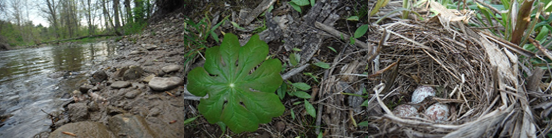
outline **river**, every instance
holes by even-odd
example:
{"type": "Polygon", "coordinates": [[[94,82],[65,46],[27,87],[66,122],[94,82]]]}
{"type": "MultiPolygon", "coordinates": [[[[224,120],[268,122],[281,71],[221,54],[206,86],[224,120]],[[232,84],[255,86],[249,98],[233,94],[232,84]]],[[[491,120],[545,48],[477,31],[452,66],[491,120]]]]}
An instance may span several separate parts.
{"type": "Polygon", "coordinates": [[[69,92],[78,89],[78,85],[86,81],[87,77],[94,69],[101,68],[103,63],[107,62],[110,57],[117,54],[114,46],[108,45],[104,42],[90,44],[80,44],[53,46],[5,51],[0,51],[0,115],[5,116],[12,116],[4,120],[0,120],[0,137],[20,138],[28,138],[44,131],[49,131],[51,121],[45,112],[52,113],[58,113],[62,111],[61,105],[70,100],[69,92]]]}

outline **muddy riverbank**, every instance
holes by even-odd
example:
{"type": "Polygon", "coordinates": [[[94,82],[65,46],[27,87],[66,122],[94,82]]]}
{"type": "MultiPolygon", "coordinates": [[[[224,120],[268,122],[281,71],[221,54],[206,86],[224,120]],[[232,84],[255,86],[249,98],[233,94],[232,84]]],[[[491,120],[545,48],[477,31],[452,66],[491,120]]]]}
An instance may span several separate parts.
{"type": "Polygon", "coordinates": [[[189,107],[185,107],[185,101],[181,95],[184,91],[184,47],[182,42],[183,34],[182,26],[184,19],[183,14],[174,14],[148,26],[142,33],[123,37],[122,39],[117,41],[113,40],[108,42],[109,45],[116,45],[117,55],[108,62],[92,70],[87,81],[77,84],[78,88],[71,92],[72,100],[63,105],[64,112],[58,113],[50,113],[53,132],[37,134],[37,137],[68,137],[72,135],[92,137],[181,137],[185,136],[183,121],[187,118],[185,112],[189,107]]]}

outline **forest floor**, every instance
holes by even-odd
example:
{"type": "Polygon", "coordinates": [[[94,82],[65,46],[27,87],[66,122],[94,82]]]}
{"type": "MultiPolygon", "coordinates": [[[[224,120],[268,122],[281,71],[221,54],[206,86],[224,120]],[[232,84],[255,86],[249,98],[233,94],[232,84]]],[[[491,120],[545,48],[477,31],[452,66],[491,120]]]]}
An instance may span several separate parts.
{"type": "MultiPolygon", "coordinates": [[[[422,21],[399,19],[400,14],[393,14],[378,24],[369,25],[366,35],[350,38],[365,23],[347,19],[352,16],[358,16],[360,20],[368,20],[367,14],[370,3],[346,0],[340,1],[320,0],[314,5],[301,6],[302,12],[298,12],[285,1],[274,0],[239,2],[234,1],[220,2],[195,1],[188,3],[181,12],[173,13],[152,23],[140,34],[125,36],[121,39],[110,43],[118,46],[118,56],[97,71],[88,82],[81,85],[81,90],[75,92],[75,100],[65,106],[67,112],[53,119],[56,129],[49,137],[68,135],[61,132],[83,133],[77,125],[68,126],[72,124],[105,126],[109,136],[92,134],[87,136],[116,137],[305,137],[364,137],[369,136],[400,137],[485,136],[517,136],[516,130],[529,130],[540,136],[546,135],[551,127],[544,121],[549,113],[542,110],[551,108],[547,100],[537,98],[550,92],[541,81],[542,77],[528,78],[516,70],[508,70],[516,63],[517,55],[525,55],[524,51],[504,52],[488,47],[488,43],[497,43],[502,42],[480,32],[481,37],[459,36],[434,18],[422,21]],[[237,133],[210,123],[198,112],[199,98],[189,94],[187,87],[189,71],[204,64],[204,53],[208,48],[220,45],[225,32],[236,34],[243,45],[253,34],[259,34],[269,47],[269,55],[283,62],[281,73],[285,82],[276,93],[285,107],[283,115],[276,117],[253,132],[237,133]],[[444,121],[437,121],[424,115],[425,107],[438,102],[447,105],[451,109],[444,121]],[[411,103],[412,92],[419,86],[430,86],[437,92],[432,99],[428,98],[421,103],[411,103]],[[392,109],[404,104],[418,106],[415,117],[396,116],[392,109]],[[151,77],[166,79],[168,88],[152,88],[151,77]],[[509,58],[499,64],[490,56],[509,58]],[[298,83],[307,84],[310,88],[298,87],[298,83]],[[266,5],[273,5],[269,12],[265,10],[266,5]],[[308,96],[298,96],[299,91],[305,92],[308,96]],[[96,122],[100,124],[85,124],[81,122],[96,122]],[[255,8],[265,9],[257,14],[255,8]],[[524,83],[524,80],[535,80],[539,81],[524,83]]],[[[401,7],[400,2],[392,1],[387,7],[401,7]]],[[[538,74],[537,71],[526,69],[524,73],[538,74]]],[[[382,14],[390,13],[392,8],[382,9],[382,14]]]]}

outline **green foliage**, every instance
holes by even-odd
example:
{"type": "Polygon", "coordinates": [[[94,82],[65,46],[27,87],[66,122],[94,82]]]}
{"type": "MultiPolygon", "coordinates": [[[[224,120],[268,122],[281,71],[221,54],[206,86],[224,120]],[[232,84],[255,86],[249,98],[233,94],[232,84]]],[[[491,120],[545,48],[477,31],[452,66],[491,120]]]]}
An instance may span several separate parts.
{"type": "Polygon", "coordinates": [[[306,110],[308,114],[312,116],[314,118],[316,118],[316,110],[312,104],[311,105],[309,101],[305,99],[304,101],[304,105],[306,110]]]}
{"type": "Polygon", "coordinates": [[[327,63],[323,62],[317,62],[313,64],[315,65],[322,68],[327,69],[331,68],[329,67],[331,66],[327,63]]]}
{"type": "Polygon", "coordinates": [[[306,6],[310,4],[312,6],[314,6],[315,2],[315,0],[310,0],[310,3],[309,0],[293,0],[290,2],[289,3],[292,7],[294,9],[300,13],[302,13],[302,9],[301,8],[302,6],[306,6]]]}
{"type": "Polygon", "coordinates": [[[199,116],[197,116],[190,118],[186,119],[183,123],[185,125],[190,123],[196,120],[199,116]]]}
{"type": "Polygon", "coordinates": [[[377,13],[378,11],[379,13],[379,9],[385,6],[389,3],[390,0],[378,0],[376,3],[376,4],[372,10],[371,11],[369,15],[369,17],[370,17],[377,13]]]}
{"type": "MultiPolygon", "coordinates": [[[[304,99],[304,101],[300,101],[293,103],[293,105],[297,105],[303,103],[304,106],[306,111],[310,115],[314,118],[316,117],[316,110],[312,104],[306,99],[309,99],[313,97],[305,91],[311,90],[311,86],[308,84],[301,82],[295,83],[287,82],[291,84],[291,90],[290,90],[286,92],[286,90],[288,86],[286,83],[282,84],[277,92],[281,99],[287,94],[288,95],[293,96],[304,99]]],[[[292,109],[292,118],[295,118],[295,116],[292,109]]]]}
{"type": "Polygon", "coordinates": [[[214,123],[221,122],[225,124],[233,131],[237,133],[245,131],[256,131],[259,123],[266,123],[270,122],[272,117],[276,117],[282,115],[284,111],[284,107],[277,95],[273,93],[282,84],[282,79],[279,73],[281,66],[279,59],[264,59],[268,54],[268,45],[260,39],[258,35],[252,36],[248,43],[242,47],[239,43],[237,36],[233,34],[227,33],[221,45],[210,48],[206,50],[205,55],[206,60],[204,66],[195,68],[188,73],[188,90],[193,94],[197,96],[204,96],[208,94],[209,98],[205,99],[201,99],[198,109],[210,123],[214,123]]]}

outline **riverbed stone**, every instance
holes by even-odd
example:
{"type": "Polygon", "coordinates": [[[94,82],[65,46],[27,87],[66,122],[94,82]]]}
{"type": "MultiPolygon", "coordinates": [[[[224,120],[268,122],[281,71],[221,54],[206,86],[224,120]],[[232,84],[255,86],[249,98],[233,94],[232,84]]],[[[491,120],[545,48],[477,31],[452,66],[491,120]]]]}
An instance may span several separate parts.
{"type": "Polygon", "coordinates": [[[151,80],[148,84],[152,90],[157,91],[162,91],[171,89],[177,86],[183,82],[183,81],[181,78],[177,77],[171,77],[167,78],[163,77],[155,77],[151,79],[151,80]]]}
{"type": "Polygon", "coordinates": [[[136,54],[140,54],[144,52],[137,50],[134,51],[131,51],[130,53],[131,55],[136,54]]]}
{"type": "Polygon", "coordinates": [[[68,113],[70,117],[70,120],[74,122],[83,121],[89,118],[88,109],[86,103],[73,103],[75,104],[70,104],[68,107],[68,113]]]}
{"type": "Polygon", "coordinates": [[[134,98],[142,92],[139,90],[134,90],[126,93],[125,94],[124,96],[129,99],[133,99],[134,98]]]}
{"type": "Polygon", "coordinates": [[[149,83],[155,76],[155,74],[152,74],[148,76],[143,79],[143,82],[145,82],[149,83]]]}
{"type": "Polygon", "coordinates": [[[68,135],[61,132],[69,132],[73,134],[77,135],[77,137],[84,137],[105,138],[115,138],[115,136],[111,131],[110,132],[106,126],[98,122],[95,122],[86,121],[82,122],[70,123],[62,126],[54,131],[54,132],[50,133],[49,138],[74,138],[74,136],[68,135]]]}
{"type": "Polygon", "coordinates": [[[85,84],[87,83],[83,84],[79,87],[80,92],[85,93],[87,93],[90,89],[94,88],[94,86],[89,84],[85,84]]]}
{"type": "Polygon", "coordinates": [[[168,65],[170,66],[166,66],[162,68],[162,72],[163,71],[166,73],[168,73],[180,70],[181,68],[181,66],[177,65],[168,65]]]}
{"type": "Polygon", "coordinates": [[[142,44],[142,47],[148,50],[153,50],[157,48],[159,46],[152,44],[142,44]]]}
{"type": "Polygon", "coordinates": [[[125,111],[121,109],[114,106],[108,106],[107,109],[107,113],[110,115],[115,115],[120,114],[125,112],[125,111]]]}
{"type": "Polygon", "coordinates": [[[161,109],[157,108],[159,107],[155,107],[151,109],[150,110],[148,116],[152,116],[156,117],[157,116],[161,113],[161,109]]]}
{"type": "Polygon", "coordinates": [[[116,81],[112,83],[111,86],[113,88],[118,88],[116,89],[121,88],[125,88],[130,86],[131,84],[130,82],[126,81],[116,81]]]}
{"type": "Polygon", "coordinates": [[[144,72],[142,68],[138,66],[130,66],[129,69],[124,72],[123,77],[124,80],[132,80],[140,78],[144,72]]]}
{"type": "Polygon", "coordinates": [[[119,77],[123,77],[123,74],[126,73],[124,72],[130,68],[127,66],[120,68],[117,69],[113,75],[113,76],[118,78],[119,77]]]}
{"type": "Polygon", "coordinates": [[[108,119],[109,129],[115,134],[121,134],[126,136],[127,137],[135,137],[139,138],[154,137],[159,137],[149,126],[143,117],[137,115],[123,114],[119,114],[112,117],[108,119]]]}
{"type": "Polygon", "coordinates": [[[92,74],[92,78],[90,80],[91,83],[94,84],[99,83],[107,79],[108,77],[106,73],[104,72],[106,71],[100,70],[97,71],[92,74]]]}

